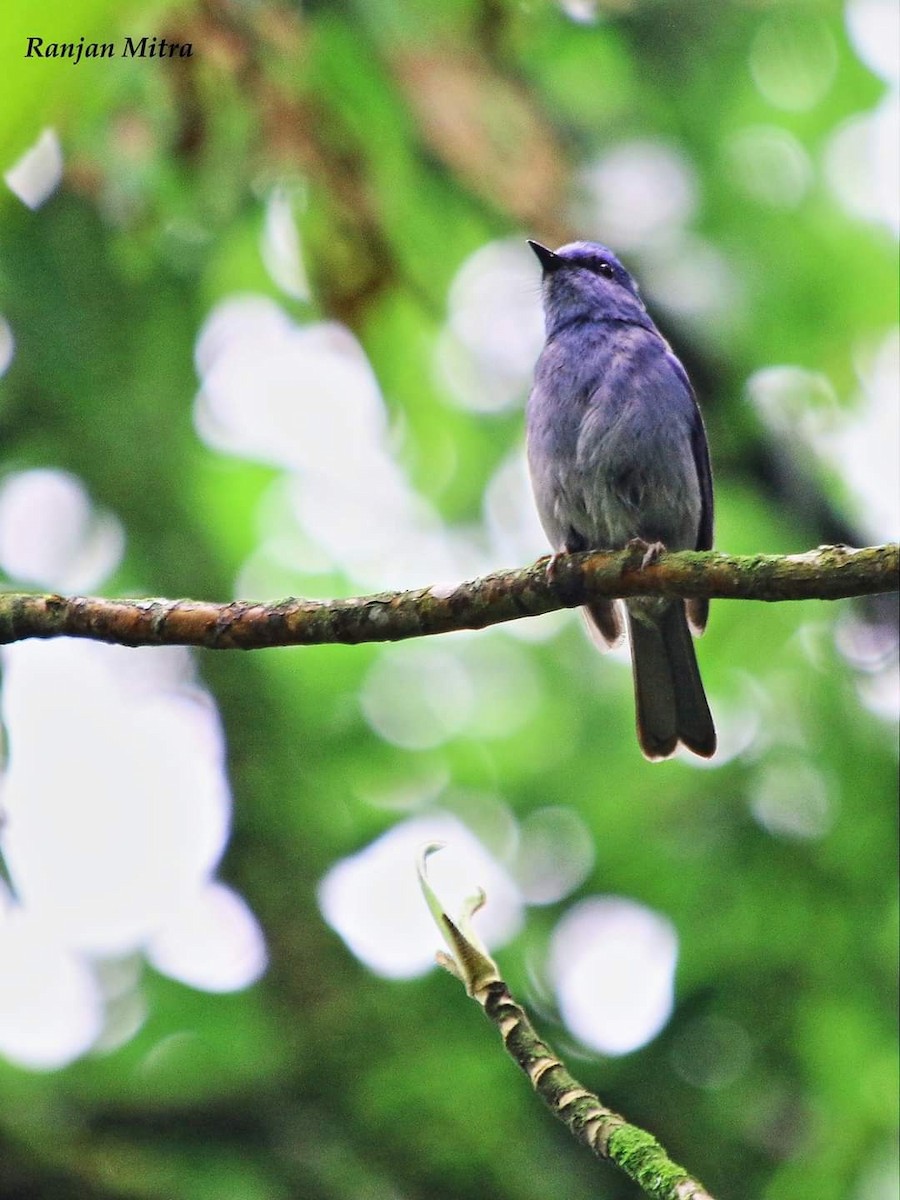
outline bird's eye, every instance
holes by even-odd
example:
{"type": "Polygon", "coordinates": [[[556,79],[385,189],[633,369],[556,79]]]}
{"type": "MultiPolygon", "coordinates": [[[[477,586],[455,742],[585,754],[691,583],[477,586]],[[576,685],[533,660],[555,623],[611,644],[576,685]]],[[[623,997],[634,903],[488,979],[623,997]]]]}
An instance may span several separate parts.
{"type": "Polygon", "coordinates": [[[595,272],[608,279],[612,279],[616,276],[614,270],[611,264],[605,260],[599,258],[594,265],[595,272]]]}

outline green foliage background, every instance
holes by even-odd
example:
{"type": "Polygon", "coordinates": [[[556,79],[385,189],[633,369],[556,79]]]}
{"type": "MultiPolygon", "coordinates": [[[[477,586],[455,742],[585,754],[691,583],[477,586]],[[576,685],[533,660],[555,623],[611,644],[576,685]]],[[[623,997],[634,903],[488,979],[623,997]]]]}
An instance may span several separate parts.
{"type": "MultiPolygon", "coordinates": [[[[1,471],[48,465],[77,473],[95,501],[124,521],[129,550],[111,591],[226,599],[261,534],[259,506],[274,472],[203,447],[192,426],[194,339],[212,306],[235,291],[270,294],[300,321],[329,315],[348,324],[366,349],[385,395],[403,468],[449,523],[479,521],[485,483],[521,437],[521,413],[466,413],[443,393],[432,364],[451,280],[467,254],[508,234],[558,242],[579,234],[565,214],[571,179],[581,164],[623,138],[660,137],[677,146],[697,172],[702,197],[695,228],[736,266],[745,300],[727,322],[666,327],[700,390],[717,473],[718,547],[733,552],[797,551],[858,529],[847,489],[792,445],[774,446],[743,391],[753,370],[783,362],[826,373],[844,404],[854,400],[854,344],[896,322],[895,241],[883,230],[847,215],[819,177],[795,210],[772,207],[741,192],[724,165],[724,145],[745,125],[783,124],[819,163],[827,137],[846,117],[873,107],[884,89],[849,46],[839,3],[714,3],[686,0],[609,3],[598,23],[578,23],[544,0],[412,0],[139,6],[103,0],[12,1],[3,17],[0,161],[5,169],[52,123],[67,156],[63,187],[36,212],[0,196],[0,306],[18,342],[0,399],[1,471]],[[831,89],[811,110],[778,112],[757,92],[747,63],[755,37],[777,9],[787,47],[824,24],[839,56],[831,89]],[[305,305],[281,294],[258,254],[266,181],[303,183],[299,228],[314,299],[305,305]],[[34,62],[21,54],[26,34],[107,40],[152,31],[195,46],[191,62],[34,62]],[[441,470],[450,446],[458,468],[441,470]]],[[[675,1014],[663,1033],[641,1051],[612,1060],[581,1052],[543,1003],[537,1021],[588,1086],[651,1131],[716,1194],[736,1200],[873,1200],[893,1194],[896,1069],[895,731],[860,704],[856,674],[834,647],[835,607],[718,603],[700,658],[716,707],[737,711],[752,679],[763,733],[718,770],[643,763],[634,744],[628,677],[589,658],[574,618],[549,642],[522,645],[541,679],[540,703],[526,725],[487,740],[472,727],[433,751],[402,751],[380,740],[363,719],[357,693],[369,666],[390,646],[202,656],[198,665],[224,714],[235,821],[224,873],[248,899],[267,935],[272,965],[260,984],[235,996],[207,996],[145,972],[148,1020],[127,1046],[44,1075],[0,1064],[0,1197],[64,1198],[518,1200],[633,1196],[634,1189],[585,1155],[541,1109],[459,987],[439,972],[406,984],[371,976],[322,921],[314,889],[327,868],[397,820],[363,797],[402,791],[427,773],[447,772],[446,809],[481,791],[501,798],[520,817],[548,805],[572,806],[592,830],[598,858],[580,893],[628,894],[670,917],[681,939],[675,1014]],[[834,822],[821,838],[778,837],[752,818],[751,802],[768,771],[802,779],[810,766],[826,781],[834,822]],[[673,1067],[680,1038],[700,1016],[724,1017],[747,1032],[747,1067],[719,1089],[694,1087],[673,1067]],[[183,1031],[161,1066],[145,1069],[154,1046],[183,1031]]],[[[530,911],[525,932],[498,957],[515,992],[533,1004],[528,957],[539,952],[560,906],[530,911]]],[[[353,592],[352,580],[306,575],[299,561],[289,586],[299,594],[353,592]]]]}

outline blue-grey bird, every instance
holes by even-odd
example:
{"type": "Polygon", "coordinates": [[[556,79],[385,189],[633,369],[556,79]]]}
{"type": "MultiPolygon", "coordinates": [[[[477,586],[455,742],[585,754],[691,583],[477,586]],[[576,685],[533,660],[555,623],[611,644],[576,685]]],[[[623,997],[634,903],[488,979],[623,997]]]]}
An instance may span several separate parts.
{"type": "MultiPolygon", "coordinates": [[[[645,543],[650,558],[659,542],[668,550],[711,549],[713,536],[713,492],[708,449],[703,421],[687,374],[648,314],[633,278],[608,248],[591,242],[573,242],[555,251],[529,241],[544,270],[542,288],[546,335],[527,409],[528,460],[539,518],[555,552],[623,548],[631,542],[645,543]]],[[[651,761],[670,757],[680,742],[699,756],[712,757],[716,748],[716,734],[698,668],[689,626],[699,635],[707,623],[708,601],[646,597],[628,599],[625,606],[632,655],[638,739],[643,752],[651,761]]],[[[584,610],[591,631],[600,646],[617,644],[623,633],[620,601],[600,599],[584,610]]]]}

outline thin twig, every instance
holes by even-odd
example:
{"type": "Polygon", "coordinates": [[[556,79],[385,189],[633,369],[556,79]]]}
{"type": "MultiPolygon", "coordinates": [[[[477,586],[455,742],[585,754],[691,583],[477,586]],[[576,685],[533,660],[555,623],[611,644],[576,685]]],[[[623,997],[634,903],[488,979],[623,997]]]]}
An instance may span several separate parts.
{"type": "Polygon", "coordinates": [[[130,646],[187,645],[216,649],[254,649],[278,646],[335,643],[351,644],[392,641],[487,626],[579,605],[599,596],[662,595],[772,601],[813,599],[832,600],[897,590],[900,550],[897,543],[860,549],[834,545],[791,556],[731,556],[710,552],[664,553],[655,563],[642,568],[640,552],[588,553],[558,556],[548,571],[549,559],[543,558],[525,569],[501,571],[451,587],[435,587],[335,600],[289,599],[274,603],[240,601],[224,604],[190,600],[65,597],[53,594],[0,593],[0,645],[29,638],[77,637],[130,646]]]}
{"type": "Polygon", "coordinates": [[[530,1080],[535,1091],[553,1113],[573,1135],[596,1155],[615,1164],[653,1200],[713,1200],[711,1194],[681,1166],[671,1160],[665,1150],[652,1135],[605,1106],[596,1095],[581,1085],[539,1037],[522,1006],[512,997],[504,980],[497,979],[472,993],[500,1033],[507,1051],[530,1080]]]}
{"type": "Polygon", "coordinates": [[[472,926],[472,918],[487,900],[483,890],[466,902],[458,922],[451,920],[427,878],[427,858],[440,847],[439,842],[424,847],[418,863],[419,880],[426,902],[450,952],[438,952],[437,961],[465,985],[467,993],[478,1002],[499,1031],[507,1052],[528,1077],[536,1093],[573,1136],[600,1158],[614,1163],[653,1200],[714,1200],[703,1185],[671,1159],[655,1137],[604,1105],[597,1096],[578,1082],[538,1035],[521,1005],[513,998],[495,963],[472,926]]]}

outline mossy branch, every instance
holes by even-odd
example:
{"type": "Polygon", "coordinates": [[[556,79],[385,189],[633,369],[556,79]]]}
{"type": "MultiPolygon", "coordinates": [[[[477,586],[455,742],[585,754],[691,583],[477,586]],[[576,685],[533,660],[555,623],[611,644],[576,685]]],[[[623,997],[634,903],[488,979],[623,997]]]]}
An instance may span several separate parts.
{"type": "Polygon", "coordinates": [[[681,552],[661,555],[657,561],[643,568],[641,551],[595,552],[559,556],[551,561],[544,557],[525,569],[500,571],[461,584],[335,600],[289,599],[274,603],[239,601],[224,604],[187,600],[68,597],[52,594],[0,593],[0,645],[29,638],[76,637],[129,646],[186,645],[217,649],[254,649],[278,646],[336,643],[351,644],[392,641],[487,626],[579,605],[599,596],[622,597],[654,595],[768,601],[815,599],[830,600],[894,591],[900,583],[900,547],[897,543],[861,549],[832,545],[792,556],[731,556],[710,552],[681,552]]]}
{"type": "Polygon", "coordinates": [[[451,953],[438,953],[438,962],[460,980],[497,1028],[508,1053],[528,1077],[536,1093],[576,1139],[598,1156],[615,1164],[653,1200],[714,1200],[704,1186],[668,1156],[665,1150],[653,1136],[604,1105],[598,1097],[578,1082],[538,1035],[523,1007],[513,998],[496,965],[471,927],[471,919],[486,900],[483,891],[468,901],[458,925],[444,911],[426,876],[426,858],[441,845],[433,844],[424,849],[419,865],[419,877],[425,899],[451,953]]]}

